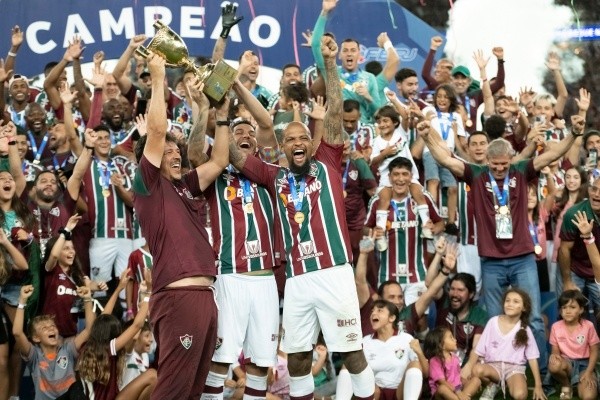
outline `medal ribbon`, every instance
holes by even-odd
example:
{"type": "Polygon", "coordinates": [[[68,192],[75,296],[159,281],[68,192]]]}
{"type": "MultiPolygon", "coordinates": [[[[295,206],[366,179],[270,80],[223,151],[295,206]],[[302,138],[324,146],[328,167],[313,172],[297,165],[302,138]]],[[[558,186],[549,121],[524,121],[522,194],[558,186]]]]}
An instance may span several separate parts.
{"type": "Polygon", "coordinates": [[[39,149],[38,148],[34,137],[30,130],[27,133],[31,145],[32,151],[34,154],[34,162],[35,162],[39,163],[43,152],[46,146],[49,139],[49,133],[46,133],[46,134],[43,139],[39,149]]]}
{"type": "Polygon", "coordinates": [[[12,106],[9,108],[11,115],[11,119],[17,127],[18,126],[19,126],[24,129],[26,128],[26,122],[24,116],[24,110],[20,112],[16,112],[12,106]]]}
{"type": "Polygon", "coordinates": [[[344,170],[344,172],[342,182],[343,180],[343,189],[344,191],[346,187],[348,174],[349,170],[350,161],[349,158],[346,162],[345,172],[344,170]]]}
{"type": "Polygon", "coordinates": [[[306,186],[305,179],[303,176],[299,184],[299,188],[297,191],[296,186],[297,184],[294,176],[290,171],[288,174],[288,181],[290,189],[290,194],[295,207],[296,212],[300,212],[302,208],[302,204],[304,197],[305,190],[306,186]]]}
{"type": "Polygon", "coordinates": [[[499,206],[506,206],[508,201],[509,187],[509,177],[508,171],[504,180],[502,193],[500,193],[499,188],[496,181],[490,172],[488,172],[492,189],[495,195],[495,199],[497,199],[499,206]]]}
{"type": "Polygon", "coordinates": [[[534,226],[533,222],[529,222],[529,231],[532,239],[534,243],[534,246],[540,246],[538,238],[537,231],[534,226]]]}
{"type": "Polygon", "coordinates": [[[443,124],[442,121],[442,112],[438,110],[437,115],[438,113],[438,119],[440,128],[442,132],[442,136],[444,141],[446,141],[448,137],[452,125],[453,119],[454,121],[453,113],[448,113],[449,115],[449,124],[443,124]]]}
{"type": "Polygon", "coordinates": [[[104,190],[108,190],[110,183],[110,178],[112,173],[110,168],[113,168],[112,161],[105,163],[94,157],[97,164],[97,168],[100,175],[100,184],[104,190]]]}
{"type": "Polygon", "coordinates": [[[249,180],[244,178],[240,173],[238,176],[241,186],[243,190],[243,202],[244,204],[248,204],[253,202],[253,194],[250,182],[249,180]]]}
{"type": "Polygon", "coordinates": [[[70,157],[71,156],[67,156],[59,166],[59,164],[56,155],[53,155],[53,163],[55,170],[61,169],[65,167],[66,164],[70,157]]]}
{"type": "MultiPolygon", "coordinates": [[[[390,200],[392,201],[390,202],[394,210],[394,211],[396,218],[397,221],[402,221],[403,219],[401,219],[400,209],[398,205],[399,202],[403,210],[406,210],[406,200],[408,199],[401,200],[403,201],[398,202],[394,200],[390,200]]],[[[404,219],[406,219],[406,215],[405,213],[405,217],[404,219]]]]}
{"type": "Polygon", "coordinates": [[[464,105],[466,109],[467,116],[467,120],[470,120],[471,118],[470,108],[471,109],[470,99],[468,95],[465,95],[465,103],[464,105]]]}

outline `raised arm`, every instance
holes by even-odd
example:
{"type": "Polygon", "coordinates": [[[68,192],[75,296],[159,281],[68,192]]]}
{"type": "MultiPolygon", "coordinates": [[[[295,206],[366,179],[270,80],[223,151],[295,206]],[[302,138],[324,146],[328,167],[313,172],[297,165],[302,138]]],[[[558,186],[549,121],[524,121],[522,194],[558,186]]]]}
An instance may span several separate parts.
{"type": "Polygon", "coordinates": [[[555,103],[554,110],[555,114],[562,118],[566,103],[568,99],[568,92],[561,72],[560,57],[556,52],[550,52],[547,59],[546,63],[546,67],[551,71],[554,78],[557,90],[556,105],[555,103]]]}
{"type": "Polygon", "coordinates": [[[323,36],[325,32],[325,26],[327,22],[329,13],[336,7],[338,0],[323,0],[321,12],[315,24],[311,38],[311,48],[315,62],[319,71],[323,74],[325,71],[325,67],[322,53],[321,52],[321,44],[323,36]]]}
{"type": "Polygon", "coordinates": [[[571,220],[579,230],[585,244],[588,256],[592,265],[594,277],[595,281],[600,284],[600,252],[599,252],[595,242],[596,239],[592,232],[594,220],[588,221],[585,213],[578,211],[575,215],[575,219],[571,220]]]}
{"type": "Polygon", "coordinates": [[[202,82],[197,78],[192,82],[186,83],[186,88],[187,98],[192,100],[193,120],[193,124],[189,136],[187,148],[188,159],[192,167],[195,168],[208,161],[208,157],[204,151],[205,143],[205,135],[208,117],[209,107],[209,101],[202,91],[204,86],[202,82]]]}
{"type": "Polygon", "coordinates": [[[150,53],[147,60],[152,79],[152,95],[150,102],[147,119],[147,141],[144,150],[144,155],[152,165],[159,168],[163,157],[167,127],[167,115],[165,98],[163,84],[166,72],[165,67],[166,63],[164,59],[156,54],[150,53]]]}
{"type": "Polygon", "coordinates": [[[373,230],[370,229],[369,236],[362,239],[359,244],[360,249],[360,253],[358,257],[355,272],[355,281],[359,303],[359,307],[363,307],[371,295],[370,288],[367,278],[367,264],[369,255],[374,249],[374,235],[373,230]]]}
{"type": "Polygon", "coordinates": [[[68,193],[72,200],[77,200],[79,197],[80,188],[85,174],[87,170],[90,166],[92,161],[92,157],[97,135],[92,129],[88,128],[85,132],[85,146],[82,150],[73,169],[72,175],[68,180],[66,185],[68,193]]]}
{"type": "Polygon", "coordinates": [[[16,134],[17,132],[16,127],[11,120],[7,124],[0,128],[0,139],[3,139],[4,149],[1,150],[8,152],[9,170],[15,182],[17,196],[21,196],[26,186],[26,180],[22,168],[22,162],[19,156],[19,152],[16,143],[16,134]]]}
{"type": "Polygon", "coordinates": [[[5,66],[7,71],[12,70],[14,71],[15,62],[18,51],[23,42],[23,32],[17,24],[12,28],[11,35],[11,47],[8,53],[6,58],[6,62],[5,66]]]}
{"type": "Polygon", "coordinates": [[[429,121],[420,121],[417,126],[417,132],[424,140],[429,149],[431,154],[439,164],[447,168],[457,177],[463,177],[465,170],[464,163],[453,157],[449,156],[447,147],[443,146],[441,141],[436,140],[436,135],[441,138],[440,134],[436,130],[432,128],[429,121]]]}
{"type": "MultiPolygon", "coordinates": [[[[198,172],[199,184],[202,191],[211,184],[216,178],[229,164],[229,142],[230,130],[228,125],[217,125],[215,131],[215,139],[213,148],[211,154],[210,160],[196,168],[198,172]]],[[[226,120],[229,110],[229,98],[227,95],[217,110],[217,121],[222,120],[226,120]]]]}
{"type": "MultiPolygon", "coordinates": [[[[151,286],[149,281],[144,280],[140,284],[140,300],[137,314],[134,319],[133,324],[124,331],[116,339],[115,346],[117,350],[119,350],[126,346],[142,328],[148,314],[151,286]]],[[[145,273],[146,279],[149,275],[146,270],[145,273]]]]}
{"type": "Polygon", "coordinates": [[[457,245],[453,244],[454,245],[448,245],[446,249],[446,254],[443,259],[443,264],[440,270],[440,274],[435,277],[427,289],[425,293],[421,295],[415,304],[415,309],[418,316],[423,316],[432,301],[442,289],[446,282],[450,274],[455,272],[456,267],[457,245]]]}
{"type": "Polygon", "coordinates": [[[574,144],[577,137],[582,135],[585,128],[585,119],[578,115],[571,115],[572,130],[572,134],[563,139],[557,144],[554,145],[548,149],[542,154],[534,158],[533,165],[536,171],[539,171],[543,168],[564,155],[574,144]]]}
{"type": "MultiPolygon", "coordinates": [[[[81,58],[75,58],[73,61],[73,71],[75,90],[75,94],[77,95],[78,103],[78,109],[81,113],[83,120],[88,121],[91,109],[91,99],[88,93],[83,76],[81,66],[81,58]]],[[[65,118],[65,121],[69,120],[65,118]]]]}
{"type": "Polygon", "coordinates": [[[79,350],[87,341],[89,337],[93,324],[95,320],[95,313],[93,310],[93,300],[91,296],[91,290],[88,286],[77,287],[77,295],[82,299],[84,307],[85,317],[85,325],[84,329],[75,336],[74,343],[76,349],[79,350]]]}
{"type": "MultiPolygon", "coordinates": [[[[273,122],[268,112],[257,99],[237,78],[232,88],[258,124],[256,139],[259,146],[270,148],[274,148],[278,147],[278,143],[275,134],[273,126],[273,122]]],[[[245,52],[243,56],[244,58],[248,52],[245,52]]]]}
{"type": "Polygon", "coordinates": [[[48,100],[54,110],[58,109],[61,105],[60,95],[58,89],[58,83],[62,74],[66,66],[77,58],[80,58],[85,48],[83,46],[80,37],[75,36],[67,48],[61,60],[49,73],[44,82],[44,89],[48,97],[48,100]]]}
{"type": "Polygon", "coordinates": [[[382,32],[377,38],[377,43],[379,47],[385,49],[386,53],[386,62],[381,73],[382,73],[386,81],[388,82],[392,80],[400,65],[400,59],[393,45],[386,32],[382,32]]]}
{"type": "Polygon", "coordinates": [[[25,306],[29,298],[34,293],[34,287],[31,285],[25,285],[21,287],[18,303],[13,323],[12,333],[15,339],[16,345],[22,355],[28,355],[31,349],[32,344],[29,341],[24,331],[25,313],[25,306]]]}
{"type": "Polygon", "coordinates": [[[216,63],[219,60],[223,59],[225,51],[227,40],[231,29],[241,21],[245,17],[241,16],[236,18],[237,3],[232,4],[230,3],[225,3],[221,8],[221,13],[222,29],[220,35],[215,44],[212,55],[212,61],[216,63]]]}
{"type": "Polygon", "coordinates": [[[433,66],[433,62],[438,48],[442,45],[443,41],[442,37],[438,36],[431,37],[430,46],[430,51],[429,51],[422,68],[421,75],[426,84],[428,89],[432,90],[436,88],[439,84],[435,78],[435,77],[431,75],[431,70],[433,66]]]}
{"type": "Polygon", "coordinates": [[[489,61],[489,57],[485,58],[482,50],[478,50],[473,54],[473,58],[476,62],[479,68],[482,85],[482,91],[484,103],[484,108],[483,115],[487,117],[492,116],[495,112],[495,107],[494,100],[490,86],[487,76],[486,67],[489,61]]]}
{"type": "Polygon", "coordinates": [[[336,56],[338,52],[338,47],[334,40],[330,37],[324,36],[321,43],[321,53],[325,61],[326,91],[327,105],[328,103],[326,114],[324,120],[324,128],[325,130],[323,140],[330,144],[339,144],[343,143],[342,134],[342,115],[343,105],[342,94],[336,61],[336,56]]]}
{"type": "Polygon", "coordinates": [[[28,270],[29,268],[28,261],[21,252],[20,250],[15,247],[6,235],[4,231],[0,228],[0,245],[4,247],[6,251],[13,261],[13,269],[18,270],[28,270]]]}
{"type": "Polygon", "coordinates": [[[71,233],[81,219],[81,216],[77,214],[73,214],[69,219],[65,227],[64,228],[67,234],[61,232],[58,237],[54,245],[51,250],[47,261],[45,265],[45,271],[51,271],[55,268],[63,248],[67,239],[65,235],[71,235],[71,233]]]}
{"type": "Polygon", "coordinates": [[[78,97],[78,90],[72,93],[66,83],[61,84],[59,91],[64,113],[64,125],[66,134],[72,151],[78,158],[81,153],[83,146],[72,122],[73,118],[72,109],[74,100],[78,97]]]}
{"type": "Polygon", "coordinates": [[[113,70],[112,74],[116,81],[121,93],[128,93],[133,83],[130,78],[126,75],[127,67],[137,48],[145,42],[146,36],[142,34],[141,35],[137,35],[131,38],[127,47],[119,59],[113,70]]]}

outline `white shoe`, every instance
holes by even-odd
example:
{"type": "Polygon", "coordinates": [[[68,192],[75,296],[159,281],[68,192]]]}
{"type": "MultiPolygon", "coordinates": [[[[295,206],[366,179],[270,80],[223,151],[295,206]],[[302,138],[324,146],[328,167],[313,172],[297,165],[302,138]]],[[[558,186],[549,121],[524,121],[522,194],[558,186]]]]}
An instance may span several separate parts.
{"type": "Polygon", "coordinates": [[[497,384],[490,383],[484,390],[482,394],[479,399],[482,400],[493,400],[495,397],[498,391],[499,387],[497,384]]]}
{"type": "Polygon", "coordinates": [[[375,246],[377,250],[377,251],[382,252],[387,250],[388,248],[388,242],[386,237],[385,236],[375,240],[375,246]]]}

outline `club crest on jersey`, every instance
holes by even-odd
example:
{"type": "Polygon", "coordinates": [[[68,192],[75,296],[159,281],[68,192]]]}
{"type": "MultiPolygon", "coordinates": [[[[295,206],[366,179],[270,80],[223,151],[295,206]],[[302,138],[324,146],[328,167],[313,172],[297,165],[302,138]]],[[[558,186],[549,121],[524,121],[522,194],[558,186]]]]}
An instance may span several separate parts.
{"type": "Polygon", "coordinates": [[[316,164],[317,163],[311,162],[310,166],[309,175],[315,177],[317,176],[317,172],[318,168],[316,164]]]}
{"type": "Polygon", "coordinates": [[[188,350],[191,348],[193,341],[193,336],[188,334],[179,337],[181,343],[183,347],[187,350],[188,350]]]}
{"type": "Polygon", "coordinates": [[[53,207],[49,212],[49,214],[56,217],[60,216],[60,211],[59,207],[53,207]]]}
{"type": "Polygon", "coordinates": [[[468,323],[463,326],[463,331],[464,329],[465,334],[470,335],[473,331],[474,329],[474,325],[468,323]]]}
{"type": "Polygon", "coordinates": [[[585,336],[583,335],[577,335],[576,339],[579,344],[583,344],[585,340],[585,336]]]}
{"type": "Polygon", "coordinates": [[[59,368],[63,369],[63,370],[67,368],[68,364],[68,360],[67,356],[62,356],[58,358],[56,364],[59,368]]]}
{"type": "Polygon", "coordinates": [[[301,254],[305,256],[308,255],[312,254],[314,251],[314,246],[313,241],[304,241],[306,242],[301,242],[299,245],[299,247],[301,254]]]}
{"type": "Polygon", "coordinates": [[[357,180],[358,176],[358,172],[357,170],[353,170],[348,173],[348,176],[353,180],[357,180]]]}
{"type": "Polygon", "coordinates": [[[223,340],[221,337],[217,337],[215,346],[215,350],[217,350],[222,346],[223,340]]]}
{"type": "Polygon", "coordinates": [[[396,357],[399,359],[400,359],[404,356],[405,350],[403,349],[397,349],[395,352],[396,357]]]}

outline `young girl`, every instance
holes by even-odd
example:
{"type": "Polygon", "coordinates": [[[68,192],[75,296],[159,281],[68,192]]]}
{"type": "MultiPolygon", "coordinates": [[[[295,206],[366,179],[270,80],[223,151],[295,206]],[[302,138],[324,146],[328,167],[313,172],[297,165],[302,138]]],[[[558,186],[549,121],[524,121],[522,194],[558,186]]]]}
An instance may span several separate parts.
{"type": "Polygon", "coordinates": [[[596,375],[594,371],[598,357],[600,339],[597,334],[593,323],[581,317],[587,309],[588,301],[579,290],[566,290],[560,296],[558,302],[562,319],[552,325],[549,341],[552,346],[552,352],[550,356],[548,368],[553,377],[562,384],[560,399],[572,399],[572,386],[576,384],[579,397],[583,400],[596,399],[597,395],[596,375]]]}
{"type": "Polygon", "coordinates": [[[429,383],[433,399],[456,400],[468,399],[476,393],[481,385],[481,381],[477,378],[473,378],[463,387],[460,375],[460,360],[455,353],[457,350],[457,342],[452,333],[447,327],[442,326],[438,326],[427,334],[424,343],[424,349],[425,355],[429,360],[429,383]]]}
{"type": "Polygon", "coordinates": [[[407,333],[398,331],[399,312],[396,306],[390,302],[383,300],[375,300],[370,320],[374,333],[363,338],[363,351],[369,364],[375,376],[376,391],[380,391],[379,400],[414,400],[418,399],[421,391],[423,378],[423,371],[427,366],[421,365],[415,350],[420,351],[419,341],[407,333]]]}
{"type": "MultiPolygon", "coordinates": [[[[527,293],[517,288],[511,288],[504,293],[503,302],[504,314],[491,318],[486,325],[475,351],[484,360],[484,364],[477,364],[473,369],[473,376],[479,378],[485,386],[490,382],[500,384],[504,393],[507,385],[511,397],[516,400],[527,400],[528,390],[525,373],[526,365],[528,361],[535,383],[533,394],[533,400],[541,400],[545,399],[537,360],[540,354],[531,330],[528,326],[531,309],[531,300],[527,293]]],[[[480,399],[491,400],[491,397],[485,397],[485,390],[480,399]]]]}
{"type": "Polygon", "coordinates": [[[149,295],[150,291],[145,282],[141,284],[141,300],[138,313],[130,327],[123,331],[119,320],[110,314],[117,300],[119,293],[125,288],[129,278],[124,270],[117,288],[109,300],[102,314],[97,318],[92,327],[89,339],[80,355],[77,364],[77,370],[81,379],[92,383],[95,400],[148,399],[156,383],[156,374],[151,369],[145,372],[119,391],[119,385],[125,361],[126,354],[125,347],[142,328],[148,312],[149,295]]]}
{"type": "MultiPolygon", "coordinates": [[[[547,186],[548,190],[548,195],[545,200],[538,201],[538,186],[532,182],[528,186],[528,200],[527,204],[528,216],[528,224],[531,239],[534,245],[534,249],[538,272],[540,292],[548,292],[550,289],[549,281],[548,264],[546,256],[547,246],[546,224],[549,218],[548,204],[552,202],[549,198],[554,198],[555,192],[555,186],[553,182],[553,178],[549,177],[547,186]]],[[[543,171],[550,171],[547,166],[543,171]]]]}

